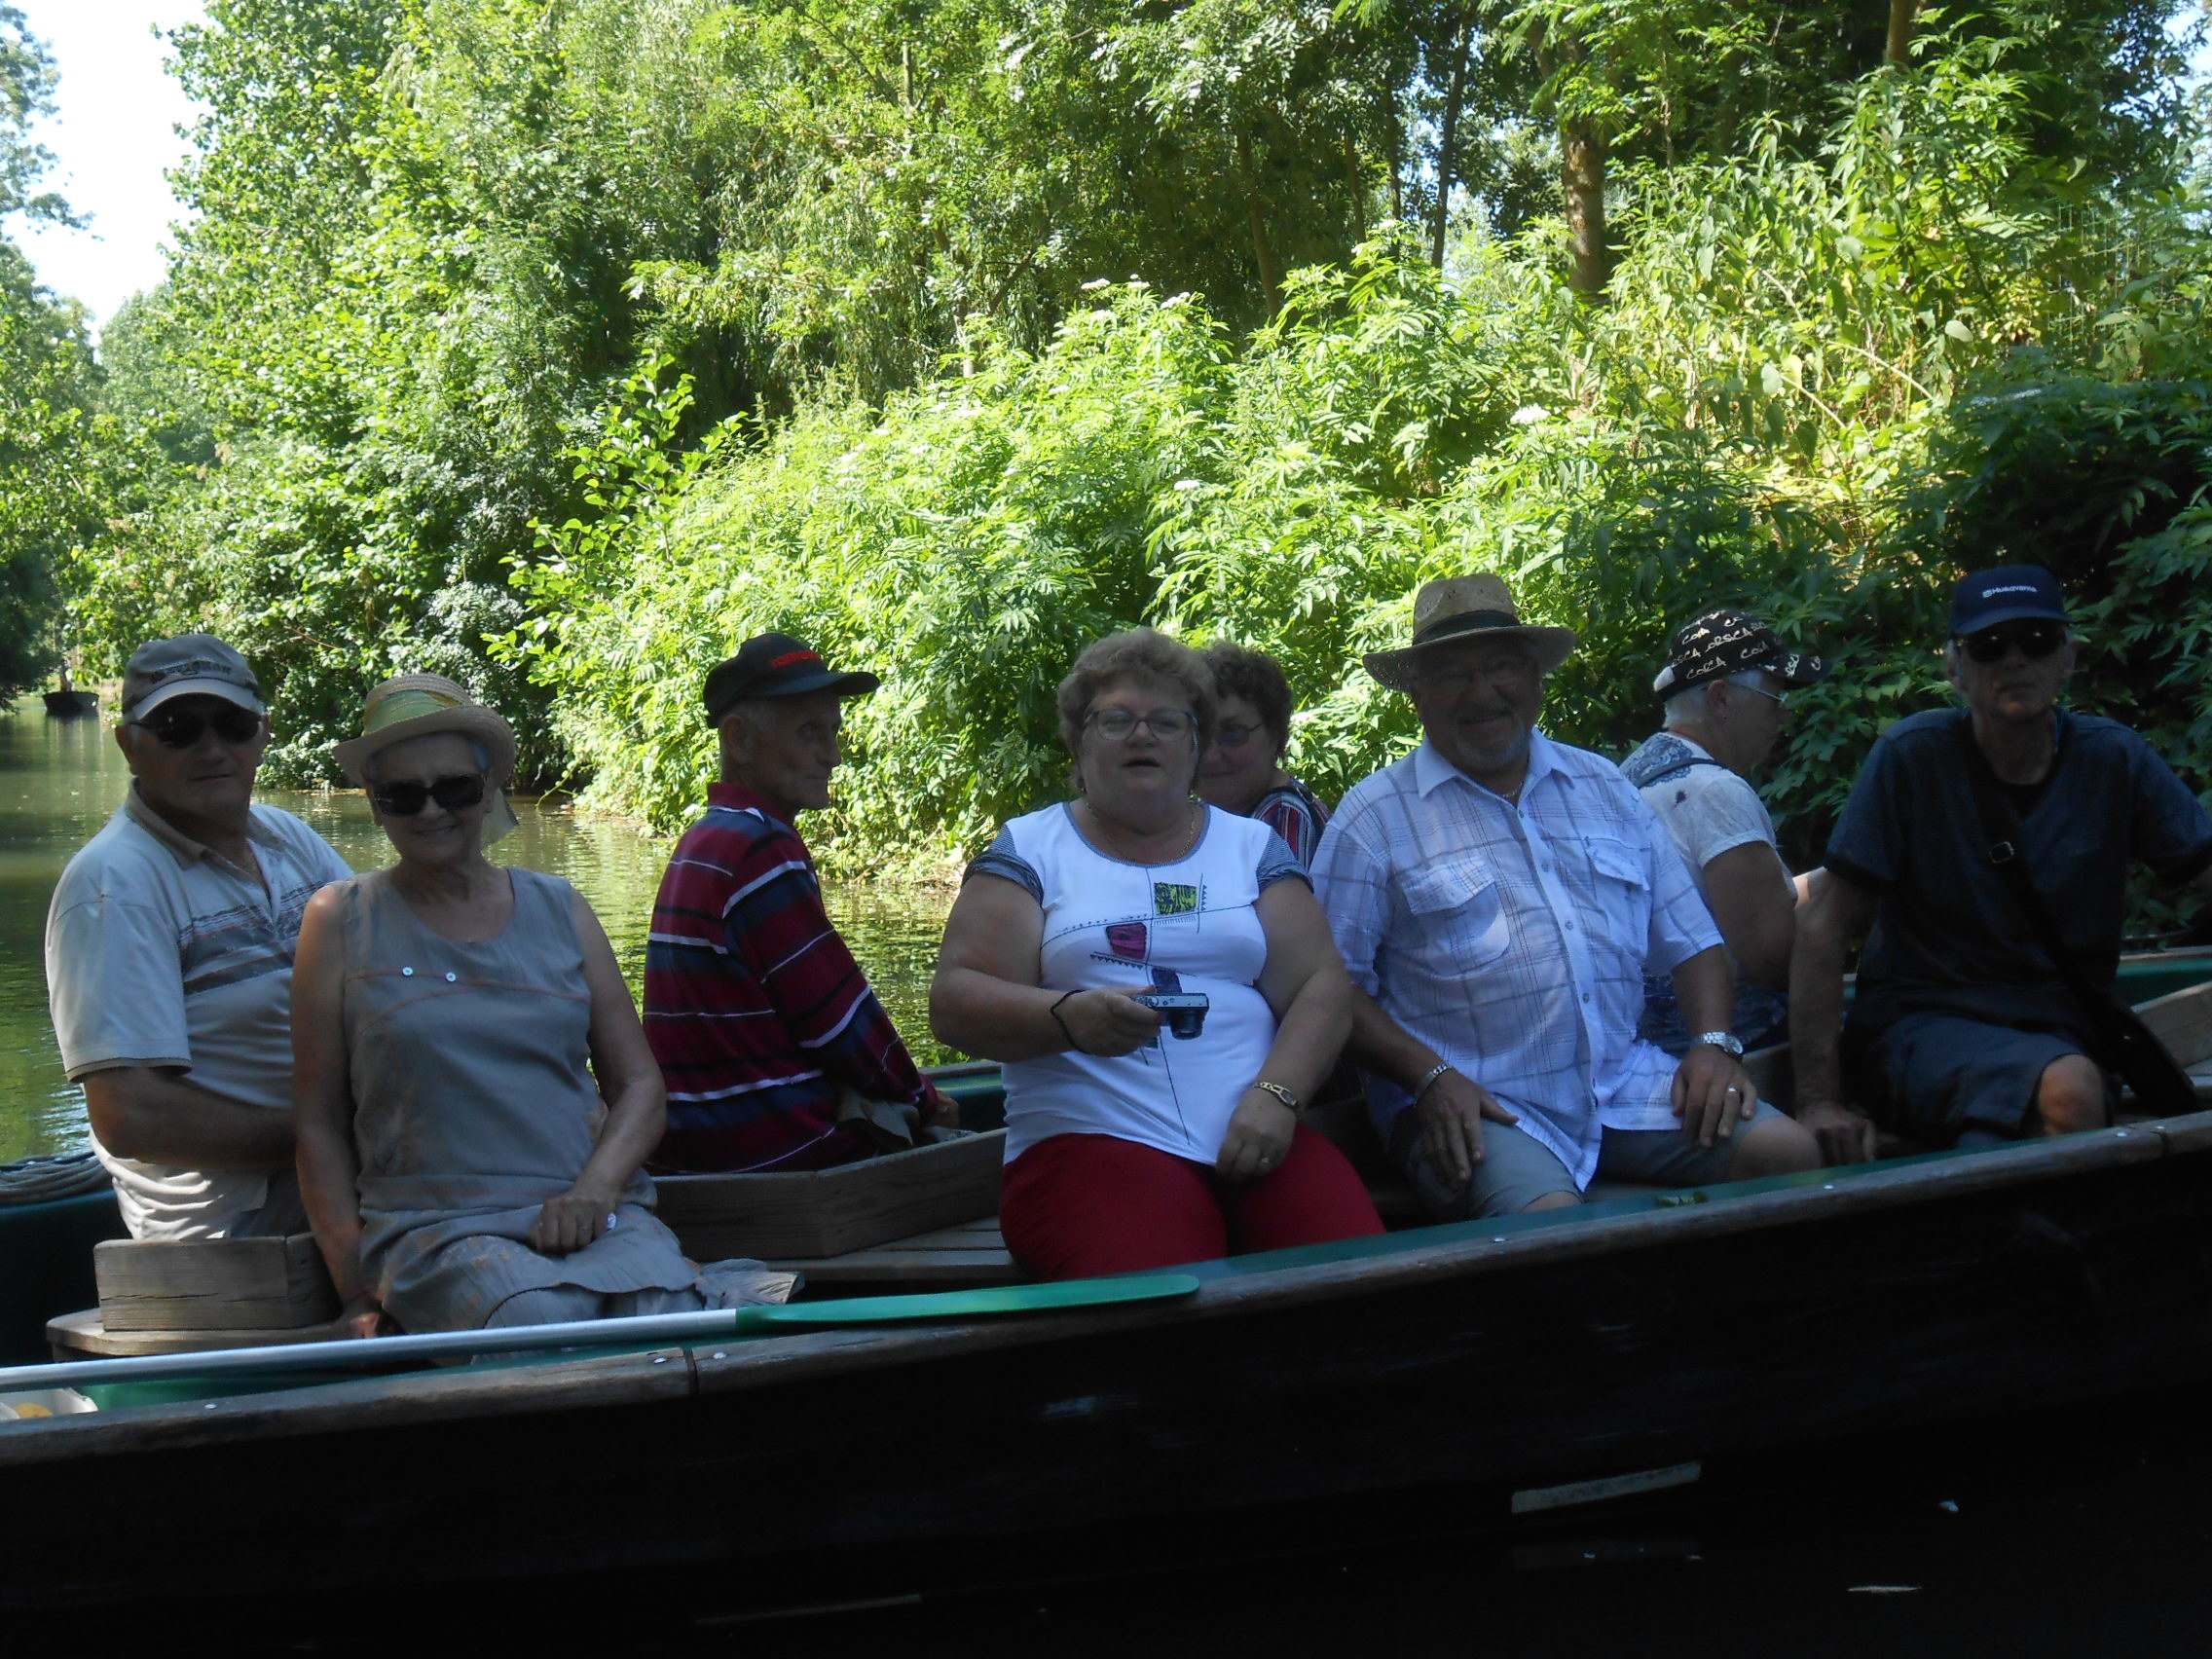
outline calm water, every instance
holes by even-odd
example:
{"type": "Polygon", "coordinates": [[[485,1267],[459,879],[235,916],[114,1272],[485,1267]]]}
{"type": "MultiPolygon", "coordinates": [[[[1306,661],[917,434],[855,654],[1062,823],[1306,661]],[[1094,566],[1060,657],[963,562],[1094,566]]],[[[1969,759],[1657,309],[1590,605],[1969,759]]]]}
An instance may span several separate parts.
{"type": "MultiPolygon", "coordinates": [[[[81,1147],[88,1143],[81,1091],[64,1078],[48,1018],[43,961],[44,921],[53,887],[69,857],[94,833],[121,801],[129,778],[105,720],[51,720],[35,696],[0,713],[0,1161],[81,1147]]],[[[552,804],[518,800],[519,830],[492,850],[494,859],[563,875],[576,884],[600,914],[635,988],[641,975],[650,905],[672,843],[647,838],[626,826],[552,804]]],[[[948,900],[937,895],[847,884],[830,892],[830,909],[924,1064],[943,1057],[927,1037],[926,994],[948,900]]],[[[258,798],[302,816],[358,870],[390,863],[390,850],[360,794],[266,791],[258,798]]]]}

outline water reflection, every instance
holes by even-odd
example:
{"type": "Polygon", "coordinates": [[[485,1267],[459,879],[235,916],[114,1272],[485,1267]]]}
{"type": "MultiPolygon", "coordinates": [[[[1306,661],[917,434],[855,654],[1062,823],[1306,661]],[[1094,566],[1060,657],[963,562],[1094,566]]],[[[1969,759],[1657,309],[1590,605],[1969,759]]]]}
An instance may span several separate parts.
{"type": "MultiPolygon", "coordinates": [[[[54,885],[69,857],[94,833],[120,802],[129,777],[106,720],[51,720],[35,696],[0,714],[0,1161],[81,1147],[88,1142],[81,1091],[63,1078],[48,1018],[43,962],[44,920],[54,885]]],[[[519,830],[491,850],[494,860],[564,875],[582,891],[604,922],[635,992],[641,980],[650,904],[673,842],[654,840],[620,823],[578,813],[565,803],[516,800],[519,830]]],[[[948,1058],[927,1037],[926,993],[950,895],[843,883],[830,892],[830,910],[923,1063],[948,1058]]],[[[390,849],[360,794],[264,791],[258,798],[297,814],[321,832],[355,869],[390,863],[390,849]]]]}

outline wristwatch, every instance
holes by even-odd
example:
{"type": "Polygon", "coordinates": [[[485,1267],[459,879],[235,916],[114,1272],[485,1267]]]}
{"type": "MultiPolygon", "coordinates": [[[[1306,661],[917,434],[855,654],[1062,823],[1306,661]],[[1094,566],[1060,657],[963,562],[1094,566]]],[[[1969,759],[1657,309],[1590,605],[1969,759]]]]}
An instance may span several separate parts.
{"type": "Polygon", "coordinates": [[[1295,1117],[1302,1114],[1302,1104],[1299,1096],[1282,1085],[1266,1081],[1256,1081],[1250,1088],[1269,1093],[1273,1096],[1289,1109],[1295,1117]]]}
{"type": "Polygon", "coordinates": [[[1742,1041],[1731,1032],[1724,1030],[1704,1032],[1693,1038],[1691,1046],[1711,1045],[1733,1056],[1741,1057],[1746,1051],[1742,1041]]]}

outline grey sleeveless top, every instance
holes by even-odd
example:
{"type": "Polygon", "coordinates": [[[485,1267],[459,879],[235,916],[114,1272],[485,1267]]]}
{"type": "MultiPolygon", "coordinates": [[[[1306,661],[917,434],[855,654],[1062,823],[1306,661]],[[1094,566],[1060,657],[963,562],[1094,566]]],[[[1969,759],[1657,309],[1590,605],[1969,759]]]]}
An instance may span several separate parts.
{"type": "Polygon", "coordinates": [[[601,1100],[587,1063],[590,999],[568,882],[513,867],[514,911],[506,930],[488,941],[458,945],[426,928],[381,871],[343,884],[344,997],[365,1271],[392,1316],[410,1331],[477,1328],[507,1299],[526,1290],[571,1287],[607,1293],[691,1287],[698,1273],[666,1228],[650,1215],[653,1187],[640,1172],[622,1193],[617,1226],[586,1248],[564,1257],[542,1256],[527,1242],[541,1204],[571,1187],[592,1154],[601,1100]]]}

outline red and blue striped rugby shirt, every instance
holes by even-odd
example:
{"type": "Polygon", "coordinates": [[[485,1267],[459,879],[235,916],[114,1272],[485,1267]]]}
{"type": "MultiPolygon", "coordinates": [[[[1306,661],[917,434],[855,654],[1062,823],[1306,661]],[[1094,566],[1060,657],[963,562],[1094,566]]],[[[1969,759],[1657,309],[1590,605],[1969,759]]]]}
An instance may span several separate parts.
{"type": "Polygon", "coordinates": [[[658,890],[647,948],[644,1024],[668,1088],[668,1128],[651,1161],[662,1168],[689,1170],[802,1169],[849,1161],[868,1149],[837,1128],[836,1108],[844,1085],[872,1100],[910,1103],[928,1114],[941,1106],[823,906],[816,870],[801,838],[757,794],[730,784],[716,784],[706,816],[682,835],[658,890]]]}

